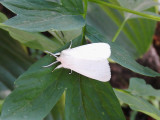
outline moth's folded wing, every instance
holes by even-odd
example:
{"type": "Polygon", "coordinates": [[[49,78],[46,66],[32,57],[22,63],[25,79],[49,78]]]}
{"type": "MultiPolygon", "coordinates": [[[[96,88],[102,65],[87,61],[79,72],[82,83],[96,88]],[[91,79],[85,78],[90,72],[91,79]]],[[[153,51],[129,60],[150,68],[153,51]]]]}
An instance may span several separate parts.
{"type": "Polygon", "coordinates": [[[62,54],[76,57],[77,58],[81,59],[85,58],[83,59],[93,60],[97,60],[106,59],[110,57],[111,52],[109,44],[105,43],[91,43],[93,44],[89,44],[81,46],[75,48],[69,49],[62,51],[62,54]]]}
{"type": "Polygon", "coordinates": [[[78,73],[90,78],[104,82],[109,81],[111,77],[111,75],[109,63],[107,59],[97,60],[90,60],[78,59],[74,58],[76,59],[72,59],[72,63],[71,63],[69,68],[67,69],[70,69],[78,73]]]}

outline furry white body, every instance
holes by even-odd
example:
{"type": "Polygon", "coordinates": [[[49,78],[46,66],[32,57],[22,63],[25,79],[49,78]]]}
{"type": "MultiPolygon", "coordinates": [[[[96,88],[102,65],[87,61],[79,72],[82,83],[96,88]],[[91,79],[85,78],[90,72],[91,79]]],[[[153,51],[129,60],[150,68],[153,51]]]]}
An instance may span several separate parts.
{"type": "Polygon", "coordinates": [[[78,73],[90,78],[104,82],[109,81],[111,77],[110,67],[107,58],[109,58],[111,53],[110,46],[106,43],[91,43],[93,44],[89,44],[85,45],[70,49],[71,48],[62,51],[59,57],[57,57],[57,61],[61,62],[61,64],[56,68],[61,68],[61,67],[65,68],[70,69],[78,73]]]}

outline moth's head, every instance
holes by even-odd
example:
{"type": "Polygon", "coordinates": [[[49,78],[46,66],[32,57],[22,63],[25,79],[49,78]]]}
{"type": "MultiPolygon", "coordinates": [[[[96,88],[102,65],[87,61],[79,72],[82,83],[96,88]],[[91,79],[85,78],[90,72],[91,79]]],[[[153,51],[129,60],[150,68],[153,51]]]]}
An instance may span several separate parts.
{"type": "Polygon", "coordinates": [[[58,60],[64,68],[69,68],[72,64],[73,55],[72,57],[69,53],[69,49],[66,50],[63,50],[60,54],[60,56],[56,58],[57,62],[58,60]]]}
{"type": "Polygon", "coordinates": [[[55,59],[60,62],[61,62],[61,57],[60,56],[55,59]]]}
{"type": "Polygon", "coordinates": [[[64,62],[62,61],[66,60],[64,58],[66,55],[66,53],[64,49],[60,54],[60,56],[56,58],[56,60],[62,63],[64,62]]]}

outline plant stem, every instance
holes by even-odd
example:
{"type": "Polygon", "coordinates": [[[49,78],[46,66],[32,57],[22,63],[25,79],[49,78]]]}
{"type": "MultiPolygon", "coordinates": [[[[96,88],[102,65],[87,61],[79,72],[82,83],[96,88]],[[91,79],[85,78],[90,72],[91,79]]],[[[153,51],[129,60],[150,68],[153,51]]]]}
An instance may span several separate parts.
{"type": "Polygon", "coordinates": [[[143,13],[129,9],[116,5],[109,3],[99,0],[88,0],[91,2],[97,3],[103,5],[113,8],[124,11],[138,15],[143,17],[147,17],[146,18],[158,21],[160,21],[160,17],[156,16],[143,13]]]}
{"type": "Polygon", "coordinates": [[[128,21],[125,19],[119,28],[115,35],[112,39],[112,42],[115,42],[120,33],[124,27],[126,22],[128,21]]]}
{"type": "Polygon", "coordinates": [[[86,18],[88,6],[88,0],[84,0],[84,13],[83,16],[85,20],[86,18]]]}
{"type": "MultiPolygon", "coordinates": [[[[83,18],[86,19],[87,12],[88,6],[88,0],[84,0],[84,11],[83,18]]],[[[85,43],[85,36],[86,26],[84,26],[82,31],[83,31],[82,45],[83,44],[85,43]]]]}
{"type": "Polygon", "coordinates": [[[0,112],[1,114],[2,106],[2,105],[4,101],[0,100],[0,112]]]}

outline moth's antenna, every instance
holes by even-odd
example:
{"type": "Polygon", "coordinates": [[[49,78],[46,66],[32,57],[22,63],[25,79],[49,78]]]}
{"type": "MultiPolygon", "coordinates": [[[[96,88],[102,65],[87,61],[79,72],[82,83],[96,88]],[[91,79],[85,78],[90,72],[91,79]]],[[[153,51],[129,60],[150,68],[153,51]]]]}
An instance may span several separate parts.
{"type": "Polygon", "coordinates": [[[70,45],[68,49],[71,49],[72,45],[72,39],[70,45]]]}
{"type": "MultiPolygon", "coordinates": [[[[58,53],[54,54],[48,51],[44,51],[47,53],[51,55],[52,56],[56,57],[57,59],[57,55],[60,55],[60,53],[58,53]]],[[[59,62],[60,61],[56,61],[48,65],[44,66],[41,67],[49,67],[59,62]]]]}
{"type": "Polygon", "coordinates": [[[49,67],[59,62],[60,61],[56,61],[46,66],[41,66],[44,67],[49,67]]]}
{"type": "Polygon", "coordinates": [[[57,56],[55,56],[60,54],[56,53],[58,54],[54,54],[48,51],[44,51],[47,53],[51,55],[52,56],[56,57],[57,59],[57,56]]]}

